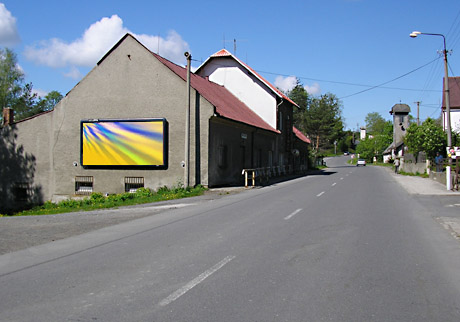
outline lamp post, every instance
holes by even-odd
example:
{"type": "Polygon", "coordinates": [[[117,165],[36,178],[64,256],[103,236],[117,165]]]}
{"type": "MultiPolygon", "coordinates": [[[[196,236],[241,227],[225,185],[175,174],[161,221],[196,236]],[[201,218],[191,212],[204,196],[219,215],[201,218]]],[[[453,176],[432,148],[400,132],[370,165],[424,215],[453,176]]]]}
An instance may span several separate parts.
{"type": "Polygon", "coordinates": [[[450,103],[449,97],[448,76],[448,67],[447,56],[448,52],[446,48],[446,40],[444,35],[442,34],[430,33],[423,33],[419,31],[413,31],[410,35],[410,37],[415,38],[419,35],[426,35],[439,36],[443,37],[444,47],[443,53],[444,57],[444,66],[445,70],[444,83],[444,91],[446,107],[446,111],[447,133],[447,142],[448,148],[450,148],[452,144],[451,138],[450,103]]]}
{"type": "MultiPolygon", "coordinates": [[[[450,102],[449,98],[448,75],[448,67],[447,56],[448,52],[446,48],[446,40],[444,34],[427,33],[423,33],[419,31],[413,31],[410,35],[410,37],[415,38],[419,35],[424,35],[439,36],[443,37],[444,47],[443,53],[444,55],[444,65],[445,69],[444,84],[444,91],[446,107],[447,134],[447,142],[448,150],[450,150],[452,144],[451,137],[451,133],[450,102]]],[[[449,164],[446,168],[446,189],[451,191],[451,169],[450,165],[453,159],[449,158],[449,164]]]]}

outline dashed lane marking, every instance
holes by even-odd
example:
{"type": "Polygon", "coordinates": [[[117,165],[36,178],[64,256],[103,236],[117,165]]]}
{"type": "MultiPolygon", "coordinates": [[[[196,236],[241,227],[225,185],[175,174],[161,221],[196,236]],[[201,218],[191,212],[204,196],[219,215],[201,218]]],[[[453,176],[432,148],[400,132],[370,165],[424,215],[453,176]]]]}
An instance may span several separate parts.
{"type": "Polygon", "coordinates": [[[302,209],[298,209],[296,210],[292,213],[284,218],[284,220],[288,220],[297,214],[301,211],[302,211],[302,209]]]}
{"type": "Polygon", "coordinates": [[[209,269],[204,272],[184,286],[173,293],[159,303],[160,306],[166,306],[173,302],[196,286],[202,282],[207,278],[219,270],[235,258],[235,256],[227,256],[221,261],[209,269]]]}

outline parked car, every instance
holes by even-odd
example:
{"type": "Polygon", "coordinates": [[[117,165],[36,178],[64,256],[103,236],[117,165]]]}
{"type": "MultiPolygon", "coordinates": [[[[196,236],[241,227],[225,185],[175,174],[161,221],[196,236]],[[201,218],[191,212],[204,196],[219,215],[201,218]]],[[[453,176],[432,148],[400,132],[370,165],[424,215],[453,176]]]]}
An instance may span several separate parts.
{"type": "Polygon", "coordinates": [[[366,161],[363,159],[358,159],[356,166],[361,166],[359,165],[366,166],[366,161]]]}

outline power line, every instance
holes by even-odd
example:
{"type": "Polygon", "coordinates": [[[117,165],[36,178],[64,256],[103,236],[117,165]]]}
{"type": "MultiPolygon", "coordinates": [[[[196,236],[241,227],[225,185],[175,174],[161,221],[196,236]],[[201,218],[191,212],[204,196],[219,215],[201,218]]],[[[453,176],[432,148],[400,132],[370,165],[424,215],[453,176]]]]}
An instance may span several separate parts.
{"type": "MultiPolygon", "coordinates": [[[[335,84],[346,85],[364,87],[371,88],[371,89],[375,87],[374,85],[370,85],[354,83],[343,82],[341,81],[336,81],[320,79],[312,78],[301,76],[294,76],[301,79],[320,82],[333,83],[335,84]]],[[[293,75],[269,72],[265,71],[257,70],[253,69],[257,72],[262,74],[266,74],[279,76],[288,77],[293,76],[293,75]]],[[[420,91],[420,89],[401,88],[393,87],[389,87],[379,86],[380,88],[387,89],[399,90],[414,91],[420,91]]],[[[437,90],[425,90],[427,91],[436,92],[440,92],[437,90]]]]}
{"type": "Polygon", "coordinates": [[[441,57],[437,57],[437,58],[415,69],[402,75],[395,78],[391,80],[372,87],[355,93],[339,98],[340,99],[342,99],[357,95],[371,90],[374,89],[381,87],[386,84],[390,83],[406,76],[428,65],[438,60],[441,57]]]}

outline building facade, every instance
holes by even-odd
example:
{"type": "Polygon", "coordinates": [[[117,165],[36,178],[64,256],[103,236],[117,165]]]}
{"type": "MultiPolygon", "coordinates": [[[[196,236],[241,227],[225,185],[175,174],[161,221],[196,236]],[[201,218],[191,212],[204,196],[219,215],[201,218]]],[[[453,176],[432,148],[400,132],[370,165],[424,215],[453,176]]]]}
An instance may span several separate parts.
{"type": "MultiPolygon", "coordinates": [[[[116,193],[130,191],[142,186],[154,189],[164,186],[177,186],[184,183],[185,143],[187,70],[151,52],[131,35],[127,33],[97,64],[51,111],[14,123],[3,126],[0,147],[5,153],[2,160],[0,200],[4,208],[12,208],[19,203],[38,203],[47,200],[56,201],[91,192],[116,193]],[[154,148],[142,147],[136,150],[128,142],[130,135],[138,134],[140,126],[152,121],[163,124],[158,132],[145,134],[142,139],[156,136],[158,145],[154,148]],[[130,162],[114,165],[111,161],[91,164],[85,158],[90,145],[96,155],[107,155],[113,162],[135,154],[130,162]],[[162,157],[156,165],[134,161],[153,150],[162,157]],[[129,125],[135,127],[127,133],[109,129],[109,125],[125,128],[129,125]],[[90,125],[85,133],[87,124],[100,126],[96,132],[90,125]]],[[[223,86],[198,75],[191,74],[189,185],[221,186],[242,183],[241,169],[252,167],[267,167],[284,162],[294,167],[294,160],[285,156],[288,146],[285,137],[289,131],[291,140],[297,140],[303,154],[307,155],[308,139],[293,135],[292,126],[284,117],[283,129],[265,120],[223,86]]],[[[292,119],[292,111],[286,109],[286,114],[292,119]]]]}

